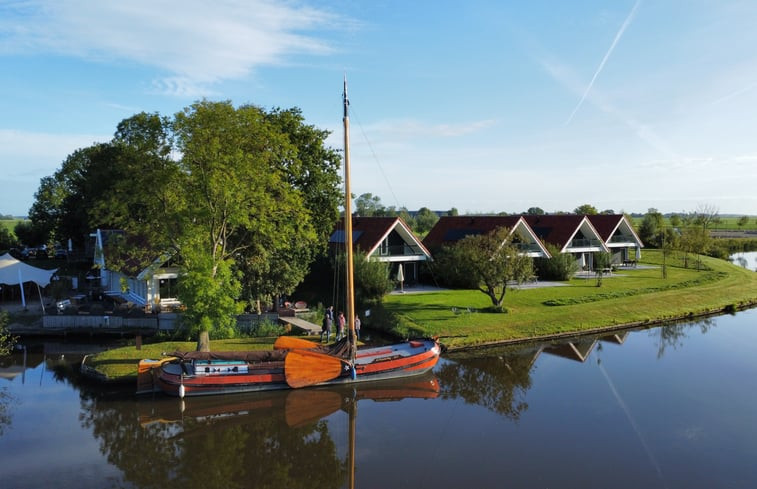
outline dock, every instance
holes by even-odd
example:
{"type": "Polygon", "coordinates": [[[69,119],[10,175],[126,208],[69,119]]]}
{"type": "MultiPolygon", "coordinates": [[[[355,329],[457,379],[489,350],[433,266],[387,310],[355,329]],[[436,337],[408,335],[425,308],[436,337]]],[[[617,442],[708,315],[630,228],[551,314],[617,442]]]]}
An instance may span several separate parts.
{"type": "Polygon", "coordinates": [[[322,330],[321,326],[315,324],[295,316],[279,316],[279,321],[286,324],[304,331],[309,335],[320,335],[322,330]]]}

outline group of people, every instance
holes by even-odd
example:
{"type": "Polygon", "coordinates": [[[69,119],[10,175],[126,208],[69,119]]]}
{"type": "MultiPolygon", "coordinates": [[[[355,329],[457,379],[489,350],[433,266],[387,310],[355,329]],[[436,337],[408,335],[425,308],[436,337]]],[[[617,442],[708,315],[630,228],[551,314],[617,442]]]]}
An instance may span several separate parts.
{"type": "MultiPolygon", "coordinates": [[[[332,331],[332,327],[335,321],[337,325],[336,340],[337,342],[346,335],[345,327],[346,323],[346,318],[341,310],[336,318],[334,316],[334,310],[333,306],[329,306],[326,310],[322,324],[321,341],[323,342],[325,336],[327,344],[330,340],[330,336],[332,331]]],[[[355,319],[355,330],[357,339],[360,339],[360,318],[356,314],[355,319]]]]}

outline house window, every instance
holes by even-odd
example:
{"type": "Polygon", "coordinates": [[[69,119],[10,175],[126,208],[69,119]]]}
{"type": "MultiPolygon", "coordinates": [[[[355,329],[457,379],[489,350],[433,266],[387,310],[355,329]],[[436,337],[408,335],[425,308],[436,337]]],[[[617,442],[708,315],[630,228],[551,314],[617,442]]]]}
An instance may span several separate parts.
{"type": "Polygon", "coordinates": [[[159,280],[159,295],[161,299],[172,299],[178,297],[177,286],[177,278],[164,278],[159,280]]]}
{"type": "Polygon", "coordinates": [[[380,246],[379,254],[383,256],[389,255],[389,243],[388,238],[383,240],[380,246]]]}

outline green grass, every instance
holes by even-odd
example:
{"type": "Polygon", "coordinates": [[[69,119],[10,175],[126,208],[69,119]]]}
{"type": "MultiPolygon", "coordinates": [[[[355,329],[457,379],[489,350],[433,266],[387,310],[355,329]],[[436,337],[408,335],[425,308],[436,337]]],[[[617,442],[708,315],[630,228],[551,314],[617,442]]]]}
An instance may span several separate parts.
{"type": "MultiPolygon", "coordinates": [[[[169,355],[177,351],[181,352],[192,351],[196,349],[196,342],[176,341],[170,341],[148,344],[143,344],[141,350],[137,350],[135,346],[131,345],[106,351],[98,354],[87,357],[86,365],[111,380],[122,380],[136,377],[138,364],[141,359],[160,359],[164,353],[169,355]]],[[[212,340],[209,344],[212,351],[235,351],[272,350],[275,338],[242,338],[240,339],[212,340]]]]}
{"type": "MultiPolygon", "coordinates": [[[[707,270],[683,269],[680,257],[674,259],[668,258],[668,279],[662,279],[660,268],[623,270],[603,279],[603,287],[597,287],[594,279],[572,279],[567,286],[508,291],[504,303],[508,313],[483,312],[491,303],[482,292],[456,290],[419,294],[392,295],[386,298],[384,308],[401,319],[394,332],[400,335],[439,335],[446,346],[452,349],[494,342],[585,331],[605,327],[653,322],[715,312],[727,307],[738,308],[757,302],[757,273],[733,265],[725,261],[705,257],[701,259],[707,270]],[[469,307],[477,312],[466,312],[469,307]]],[[[658,251],[645,250],[644,264],[660,265],[661,255],[658,251]]]]}
{"type": "MultiPolygon", "coordinates": [[[[720,222],[710,226],[710,230],[729,230],[738,231],[757,230],[757,216],[749,216],[748,222],[744,226],[739,226],[737,223],[741,216],[730,216],[728,217],[720,217],[720,222]]],[[[638,229],[643,220],[643,217],[634,217],[632,220],[635,228],[638,229]]],[[[670,226],[670,218],[665,218],[666,226],[670,226]]]]}
{"type": "MultiPolygon", "coordinates": [[[[395,318],[396,324],[390,331],[398,337],[439,335],[443,344],[450,350],[498,342],[578,333],[603,328],[646,324],[741,308],[757,303],[757,273],[714,258],[701,257],[702,269],[684,268],[681,255],[667,258],[668,277],[662,279],[661,266],[662,254],[656,250],[645,250],[642,264],[658,268],[622,269],[604,278],[601,288],[596,286],[596,280],[579,278],[566,282],[566,286],[507,291],[504,303],[508,313],[484,312],[492,304],[482,292],[471,290],[447,290],[417,294],[391,295],[385,298],[383,309],[395,318]]],[[[139,351],[132,346],[111,350],[88,358],[87,364],[110,379],[135,376],[139,360],[146,358],[159,359],[163,352],[195,350],[195,342],[166,342],[146,345],[139,351]]],[[[211,351],[271,349],[274,337],[211,341],[211,351]]],[[[375,320],[383,315],[377,310],[369,319],[375,320]]],[[[691,255],[690,266],[695,265],[691,255]]]]}
{"type": "Polygon", "coordinates": [[[17,223],[24,221],[21,219],[1,219],[0,222],[0,226],[4,226],[10,233],[10,235],[15,237],[14,229],[17,223]]]}

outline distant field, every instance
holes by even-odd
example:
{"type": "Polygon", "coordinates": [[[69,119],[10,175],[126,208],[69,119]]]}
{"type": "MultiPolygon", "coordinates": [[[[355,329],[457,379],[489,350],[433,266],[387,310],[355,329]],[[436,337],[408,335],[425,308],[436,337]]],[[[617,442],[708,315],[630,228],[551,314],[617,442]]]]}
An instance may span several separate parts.
{"type": "Polygon", "coordinates": [[[15,236],[14,231],[14,229],[17,223],[24,221],[21,219],[14,219],[12,220],[0,220],[0,226],[3,226],[8,229],[11,234],[11,235],[15,236]]]}
{"type": "MultiPolygon", "coordinates": [[[[711,226],[710,230],[733,230],[737,231],[746,230],[757,230],[757,216],[748,216],[749,218],[748,222],[743,226],[738,226],[738,221],[741,217],[720,217],[720,222],[711,226]]],[[[633,223],[637,230],[643,219],[641,217],[633,217],[633,223]]],[[[666,217],[666,225],[670,226],[670,221],[666,217]]]]}

